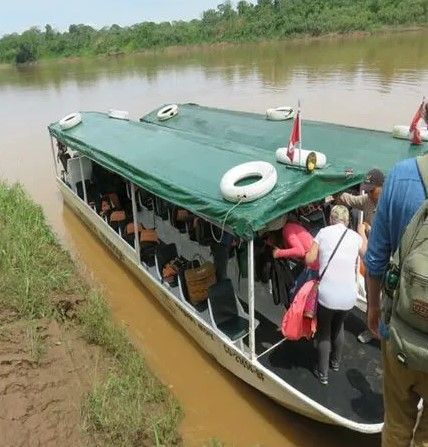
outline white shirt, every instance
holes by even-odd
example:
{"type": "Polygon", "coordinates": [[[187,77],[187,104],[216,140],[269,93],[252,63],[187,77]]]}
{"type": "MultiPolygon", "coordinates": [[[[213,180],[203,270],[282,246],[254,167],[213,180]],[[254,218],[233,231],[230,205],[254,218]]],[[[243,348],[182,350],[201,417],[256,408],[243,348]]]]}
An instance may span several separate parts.
{"type": "MultiPolygon", "coordinates": [[[[318,300],[320,304],[327,308],[334,310],[349,310],[355,305],[357,298],[356,271],[357,259],[362,242],[361,236],[349,228],[332,259],[320,283],[318,300]]],[[[342,223],[328,226],[320,230],[314,240],[319,245],[319,259],[320,267],[319,272],[322,273],[332,253],[346,228],[342,223]]]]}

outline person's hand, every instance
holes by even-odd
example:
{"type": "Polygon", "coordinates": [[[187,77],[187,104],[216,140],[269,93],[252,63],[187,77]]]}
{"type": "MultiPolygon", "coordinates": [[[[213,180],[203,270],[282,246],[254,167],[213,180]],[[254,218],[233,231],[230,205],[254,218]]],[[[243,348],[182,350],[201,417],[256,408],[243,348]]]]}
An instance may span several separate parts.
{"type": "Polygon", "coordinates": [[[359,225],[358,223],[357,231],[361,236],[365,236],[366,232],[366,224],[364,223],[360,223],[359,225]]]}
{"type": "Polygon", "coordinates": [[[359,224],[357,230],[357,231],[360,235],[364,237],[364,236],[368,237],[368,235],[371,229],[371,226],[366,222],[362,222],[364,223],[359,224]]]}
{"type": "Polygon", "coordinates": [[[273,249],[272,254],[273,258],[275,258],[276,259],[281,257],[280,254],[280,249],[276,247],[276,248],[273,249]]]}
{"type": "Polygon", "coordinates": [[[380,338],[379,331],[380,318],[381,316],[380,308],[378,307],[373,308],[373,306],[369,306],[367,313],[367,324],[370,331],[376,338],[380,338]]]}

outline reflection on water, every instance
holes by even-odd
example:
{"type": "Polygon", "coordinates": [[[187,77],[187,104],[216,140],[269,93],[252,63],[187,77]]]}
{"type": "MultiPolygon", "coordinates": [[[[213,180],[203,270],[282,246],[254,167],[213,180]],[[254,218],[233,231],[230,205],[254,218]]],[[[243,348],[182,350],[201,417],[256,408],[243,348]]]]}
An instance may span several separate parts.
{"type": "Polygon", "coordinates": [[[227,81],[250,81],[256,78],[268,86],[282,88],[294,76],[298,76],[310,83],[326,83],[337,82],[338,78],[343,82],[350,85],[363,74],[386,89],[396,82],[412,85],[416,82],[421,71],[428,67],[428,60],[425,56],[428,31],[401,33],[392,35],[364,36],[352,39],[340,38],[286,42],[272,42],[252,44],[203,46],[197,49],[179,48],[136,55],[67,60],[58,62],[45,62],[34,65],[19,67],[1,67],[0,72],[0,85],[26,87],[26,86],[53,87],[59,88],[68,81],[73,81],[79,87],[91,86],[95,81],[114,80],[132,76],[143,77],[149,83],[157,80],[167,66],[171,76],[186,69],[195,69],[202,70],[207,78],[220,75],[227,81]]]}
{"type": "Polygon", "coordinates": [[[263,112],[266,108],[282,104],[295,105],[299,97],[302,101],[303,118],[390,130],[393,124],[407,124],[428,86],[428,60],[424,55],[428,31],[358,38],[209,46],[119,57],[42,63],[24,67],[0,66],[0,110],[1,148],[0,177],[21,181],[45,210],[56,232],[97,282],[104,287],[116,317],[125,323],[153,369],[172,389],[183,404],[186,414],[183,429],[187,445],[199,446],[210,437],[217,437],[234,446],[337,446],[378,445],[380,437],[360,435],[314,422],[284,410],[224,370],[193,343],[142,287],[116,262],[69,210],[65,208],[55,187],[49,141],[45,125],[75,110],[107,110],[111,108],[126,110],[135,118],[163,104],[171,102],[193,102],[225,108],[263,112]]]}

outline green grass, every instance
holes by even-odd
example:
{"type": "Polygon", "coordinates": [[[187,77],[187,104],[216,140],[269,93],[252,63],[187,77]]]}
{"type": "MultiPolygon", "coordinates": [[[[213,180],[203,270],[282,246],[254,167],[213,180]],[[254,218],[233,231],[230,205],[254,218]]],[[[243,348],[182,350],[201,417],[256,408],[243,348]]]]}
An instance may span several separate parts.
{"type": "Polygon", "coordinates": [[[204,445],[204,447],[225,447],[225,444],[216,439],[210,439],[207,444],[204,445]]]}
{"type": "Polygon", "coordinates": [[[40,332],[40,329],[35,320],[30,320],[26,326],[25,330],[25,334],[29,352],[31,357],[34,362],[39,363],[41,360],[47,349],[47,347],[43,336],[40,332]]]}
{"type": "Polygon", "coordinates": [[[108,352],[120,361],[124,355],[126,356],[129,351],[131,346],[126,337],[124,330],[119,327],[112,321],[109,309],[101,295],[95,291],[90,291],[87,295],[87,300],[83,306],[79,309],[78,315],[82,331],[85,338],[88,342],[101,346],[108,352]]]}
{"type": "Polygon", "coordinates": [[[0,182],[0,301],[17,311],[20,316],[29,319],[48,317],[53,315],[52,297],[56,294],[66,294],[78,291],[79,287],[75,278],[75,270],[69,255],[61,248],[47,224],[40,207],[33,203],[19,185],[8,186],[0,182]]]}
{"type": "Polygon", "coordinates": [[[114,357],[115,365],[109,373],[107,379],[97,384],[89,394],[83,407],[82,412],[85,430],[97,434],[103,445],[110,446],[179,445],[180,440],[175,429],[181,417],[181,409],[165,387],[158,382],[146,367],[143,360],[128,341],[125,331],[112,323],[107,305],[99,294],[93,292],[88,295],[86,303],[79,310],[79,317],[85,338],[90,342],[100,345],[114,357]]]}
{"type": "Polygon", "coordinates": [[[57,318],[61,321],[54,304],[70,295],[84,297],[84,302],[78,309],[76,326],[88,342],[100,346],[110,361],[110,370],[98,379],[82,404],[82,427],[99,445],[121,447],[164,445],[168,446],[179,445],[181,441],[176,428],[181,417],[181,409],[166,387],[155,378],[127,338],[126,332],[114,323],[109,308],[99,293],[90,289],[80,276],[68,253],[62,249],[46,222],[41,208],[32,202],[20,185],[11,186],[0,182],[0,304],[15,311],[27,324],[26,335],[30,352],[35,361],[39,362],[45,351],[45,345],[37,327],[36,320],[42,318],[57,318]]]}

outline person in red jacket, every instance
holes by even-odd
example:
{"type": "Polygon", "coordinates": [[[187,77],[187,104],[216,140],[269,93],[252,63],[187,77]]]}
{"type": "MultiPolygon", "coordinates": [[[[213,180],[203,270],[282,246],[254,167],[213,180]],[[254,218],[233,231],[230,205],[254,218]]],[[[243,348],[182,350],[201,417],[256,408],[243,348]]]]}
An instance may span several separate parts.
{"type": "MultiPolygon", "coordinates": [[[[311,247],[313,242],[313,237],[305,227],[296,221],[290,221],[285,223],[282,230],[283,243],[285,248],[275,248],[273,251],[273,258],[292,258],[304,261],[305,256],[311,247]]],[[[318,270],[318,261],[316,261],[307,267],[313,270],[318,270]]]]}
{"type": "MultiPolygon", "coordinates": [[[[312,245],[313,241],[313,237],[305,227],[297,221],[293,219],[285,223],[282,230],[283,244],[285,248],[274,248],[272,254],[274,258],[296,259],[304,263],[305,261],[305,257],[312,245]]],[[[291,291],[292,297],[306,281],[317,278],[319,266],[318,260],[313,261],[315,262],[310,263],[296,279],[293,289],[291,291]]]]}

